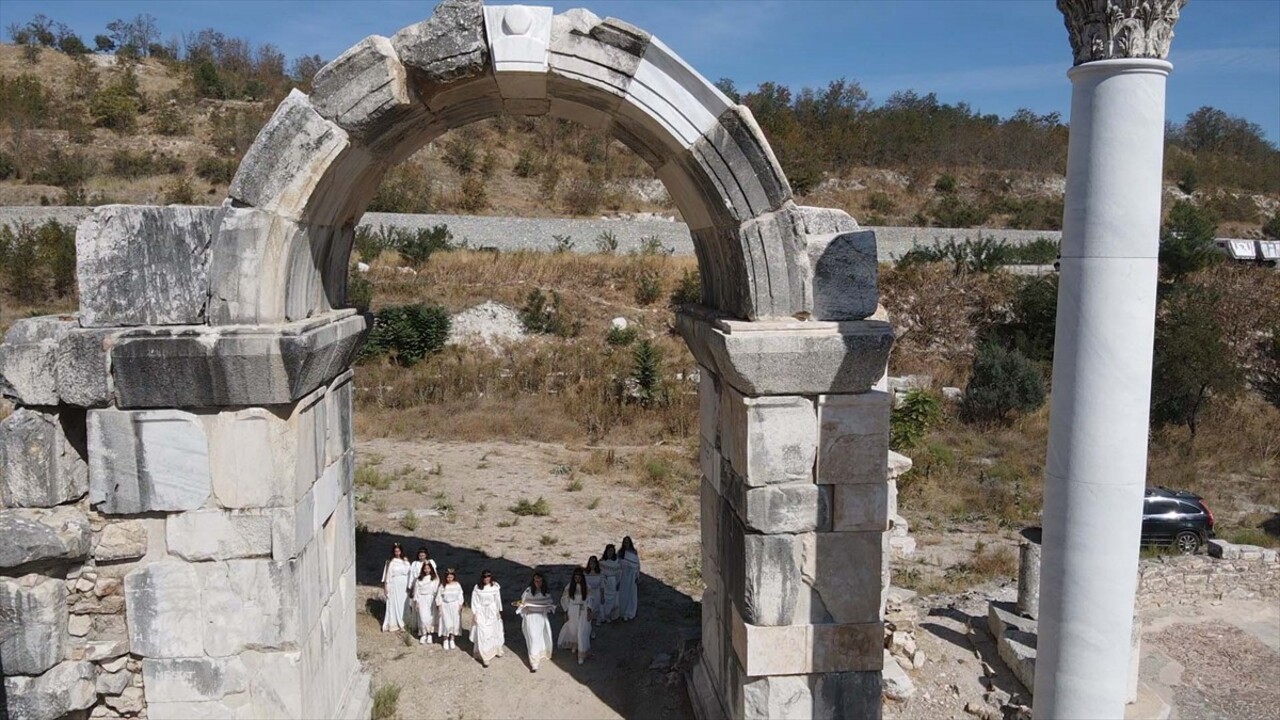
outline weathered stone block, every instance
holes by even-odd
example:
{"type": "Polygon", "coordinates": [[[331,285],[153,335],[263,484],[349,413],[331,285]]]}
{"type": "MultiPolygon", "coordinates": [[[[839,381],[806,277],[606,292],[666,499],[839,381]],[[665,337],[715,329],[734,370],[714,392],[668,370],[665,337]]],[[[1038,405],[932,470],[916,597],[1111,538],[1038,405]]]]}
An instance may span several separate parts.
{"type": "Polygon", "coordinates": [[[100,562],[110,562],[140,558],[146,555],[149,545],[148,534],[146,524],[140,520],[126,520],[106,523],[99,540],[93,551],[93,557],[100,562]]]}
{"type": "Polygon", "coordinates": [[[63,582],[34,573],[18,578],[0,578],[0,665],[6,675],[40,675],[62,661],[66,652],[68,639],[67,590],[63,582]]]}
{"type": "Polygon", "coordinates": [[[193,657],[189,658],[143,659],[142,664],[143,685],[147,703],[202,702],[220,700],[228,695],[247,692],[249,677],[243,662],[238,657],[228,658],[193,657]]]}
{"type": "Polygon", "coordinates": [[[352,139],[370,146],[378,154],[389,152],[405,139],[405,130],[427,127],[433,118],[408,85],[406,69],[401,64],[390,39],[374,35],[361,41],[324,67],[315,75],[310,100],[319,114],[347,131],[352,139]]]}
{"type": "Polygon", "coordinates": [[[96,692],[101,695],[117,696],[122,694],[126,688],[130,687],[133,681],[134,675],[127,670],[122,670],[115,672],[103,672],[99,674],[96,680],[96,692]]]}
{"type": "Polygon", "coordinates": [[[66,661],[57,665],[47,672],[36,677],[5,674],[4,680],[4,692],[8,700],[8,716],[14,720],[56,720],[79,710],[89,708],[97,700],[96,685],[97,667],[86,661],[66,661]]]}
{"type": "Polygon", "coordinates": [[[7,331],[0,346],[0,396],[11,398],[25,405],[56,405],[59,401],[56,372],[56,358],[58,347],[69,331],[77,325],[75,317],[57,316],[46,316],[17,320],[7,331]]]}
{"type": "Polygon", "coordinates": [[[549,65],[549,47],[554,10],[549,7],[515,6],[485,6],[485,30],[499,89],[503,97],[508,99],[547,98],[546,75],[549,65]]]}
{"type": "Polygon", "coordinates": [[[208,275],[209,251],[221,209],[208,207],[162,207],[117,205],[99,208],[79,226],[77,233],[77,268],[80,308],[80,324],[85,327],[198,324],[204,322],[209,290],[208,275]]]}
{"type": "Polygon", "coordinates": [[[552,96],[611,114],[618,106],[634,76],[651,38],[647,32],[614,18],[601,19],[589,11],[582,9],[573,9],[554,16],[551,27],[548,90],[552,96]]]}
{"type": "Polygon", "coordinates": [[[890,394],[882,391],[871,391],[850,395],[823,395],[818,401],[819,445],[816,477],[819,484],[884,484],[888,471],[890,394]]]}
{"type": "MultiPolygon", "coordinates": [[[[801,675],[780,675],[751,678],[739,688],[730,688],[742,695],[744,720],[810,720],[819,716],[814,714],[811,684],[811,679],[801,675]]],[[[835,717],[847,717],[841,713],[835,717]]],[[[850,715],[848,717],[862,717],[850,715]]]]}
{"type": "Polygon", "coordinates": [[[812,583],[821,598],[823,604],[837,624],[858,624],[880,621],[882,578],[881,570],[884,562],[883,540],[884,532],[830,532],[815,534],[816,549],[812,583]]]}
{"type": "Polygon", "coordinates": [[[85,433],[83,412],[68,409],[61,413],[52,413],[24,407],[20,408],[0,423],[0,503],[7,507],[51,507],[76,500],[88,491],[88,472],[85,460],[85,433]]]}
{"type": "Polygon", "coordinates": [[[812,399],[796,396],[745,397],[731,388],[725,388],[720,397],[718,423],[722,453],[732,466],[734,471],[750,487],[794,482],[812,482],[814,462],[818,442],[817,419],[812,399]]]}
{"type": "Polygon", "coordinates": [[[783,533],[799,533],[831,529],[831,488],[804,481],[783,483],[758,487],[749,486],[729,468],[729,463],[722,463],[720,491],[749,530],[766,534],[783,533]]]}
{"type": "Polygon", "coordinates": [[[115,329],[77,328],[71,330],[62,340],[58,348],[55,364],[60,400],[65,404],[81,407],[99,407],[111,404],[113,389],[109,368],[110,350],[121,331],[115,329]]]}
{"type": "Polygon", "coordinates": [[[299,590],[298,579],[290,563],[279,563],[268,560],[234,560],[223,563],[200,563],[196,565],[204,620],[204,646],[206,654],[216,657],[232,656],[246,649],[295,649],[299,642],[299,590]]]}
{"type": "Polygon", "coordinates": [[[197,415],[177,410],[126,411],[110,409],[89,410],[90,502],[107,514],[131,514],[153,511],[176,511],[193,510],[203,506],[211,491],[207,436],[197,415]]]}
{"type": "Polygon", "coordinates": [[[402,29],[392,39],[392,44],[421,96],[428,100],[443,88],[488,73],[490,68],[488,45],[486,41],[482,2],[478,0],[444,0],[435,9],[431,17],[426,20],[402,29]]]}
{"type": "Polygon", "coordinates": [[[833,487],[833,519],[832,530],[837,531],[870,531],[883,532],[889,530],[889,483],[882,482],[862,484],[841,484],[833,487]]]}
{"type": "Polygon", "coordinates": [[[814,589],[814,574],[816,570],[816,537],[814,533],[798,534],[759,535],[749,534],[743,536],[742,561],[743,565],[742,616],[746,622],[762,626],[795,625],[833,621],[820,596],[814,589]]]}
{"type": "Polygon", "coordinates": [[[204,654],[205,619],[202,610],[199,577],[195,566],[182,562],[159,562],[148,564],[132,571],[125,577],[126,618],[132,654],[149,658],[178,658],[197,657],[204,654]]]}
{"type": "Polygon", "coordinates": [[[841,321],[865,319],[875,314],[878,303],[878,262],[875,233],[870,231],[807,236],[809,264],[812,270],[812,317],[817,320],[841,321]]]}
{"type": "Polygon", "coordinates": [[[272,543],[271,522],[269,515],[243,511],[201,510],[172,515],[167,520],[167,545],[170,553],[191,562],[270,556],[272,543]]]}
{"type": "Polygon", "coordinates": [[[811,651],[810,671],[818,673],[861,671],[879,671],[883,663],[884,632],[883,623],[876,621],[856,624],[814,624],[809,626],[811,651]]]}
{"type": "Polygon", "coordinates": [[[769,675],[795,675],[810,672],[810,625],[758,626],[745,623],[734,609],[732,613],[732,644],[738,660],[746,674],[753,677],[769,675]]]}
{"type": "Polygon", "coordinates": [[[249,408],[242,410],[220,413],[207,419],[213,491],[218,502],[222,507],[235,509],[250,508],[282,507],[293,503],[298,446],[297,419],[263,408],[249,408]]]}
{"type": "Polygon", "coordinates": [[[354,449],[354,386],[352,382],[353,372],[349,370],[333,379],[325,398],[328,405],[326,412],[327,424],[326,464],[333,464],[354,449]]]}
{"type": "Polygon", "coordinates": [[[16,509],[0,510],[0,538],[4,539],[0,544],[0,568],[16,568],[31,563],[49,560],[78,560],[87,556],[90,548],[91,532],[88,520],[84,513],[74,507],[65,506],[51,509],[16,509]]]}

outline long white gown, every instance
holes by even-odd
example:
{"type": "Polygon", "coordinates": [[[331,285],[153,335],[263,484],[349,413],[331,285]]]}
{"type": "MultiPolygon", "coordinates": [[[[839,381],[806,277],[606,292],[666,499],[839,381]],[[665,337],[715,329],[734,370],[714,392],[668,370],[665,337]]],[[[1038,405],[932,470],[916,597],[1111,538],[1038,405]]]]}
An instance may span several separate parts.
{"type": "Polygon", "coordinates": [[[567,615],[566,621],[559,634],[558,647],[575,650],[580,660],[588,653],[590,646],[591,624],[589,618],[589,599],[585,597],[570,597],[570,588],[566,588],[561,599],[561,604],[567,615]]]}
{"type": "Polygon", "coordinates": [[[521,604],[516,613],[522,616],[522,629],[528,652],[529,661],[533,670],[537,670],[541,661],[552,657],[554,643],[549,615],[555,608],[554,601],[550,595],[545,593],[535,595],[530,589],[526,588],[521,597],[521,604]]]}
{"type": "Polygon", "coordinates": [[[601,622],[608,622],[619,618],[619,584],[621,573],[620,563],[616,560],[601,560],[600,564],[603,577],[603,601],[601,622]]]}
{"type": "Polygon", "coordinates": [[[599,623],[601,619],[602,615],[604,600],[603,596],[604,580],[604,576],[599,573],[586,573],[585,576],[588,592],[588,605],[594,615],[594,623],[599,623]]]}
{"type": "Polygon", "coordinates": [[[405,617],[408,606],[408,590],[410,582],[410,562],[401,558],[395,558],[386,562],[382,579],[386,595],[386,610],[382,627],[383,631],[403,630],[405,626],[405,617]]]}
{"type": "Polygon", "coordinates": [[[463,587],[457,581],[441,585],[437,591],[436,602],[438,610],[438,634],[443,638],[461,634],[461,625],[460,612],[464,597],[463,587]]]}
{"type": "Polygon", "coordinates": [[[435,632],[437,620],[437,609],[436,604],[439,581],[430,577],[414,580],[413,591],[413,598],[417,613],[417,626],[420,637],[435,632]]]}
{"type": "Polygon", "coordinates": [[[618,597],[619,601],[619,614],[622,619],[627,620],[635,619],[638,607],[638,598],[637,587],[640,570],[640,560],[637,553],[630,551],[624,554],[619,553],[619,562],[621,569],[618,597]]]}
{"type": "Polygon", "coordinates": [[[475,657],[486,663],[496,656],[502,656],[505,639],[501,613],[502,605],[499,583],[491,582],[487,587],[475,586],[471,598],[471,607],[474,621],[470,634],[475,657]]]}

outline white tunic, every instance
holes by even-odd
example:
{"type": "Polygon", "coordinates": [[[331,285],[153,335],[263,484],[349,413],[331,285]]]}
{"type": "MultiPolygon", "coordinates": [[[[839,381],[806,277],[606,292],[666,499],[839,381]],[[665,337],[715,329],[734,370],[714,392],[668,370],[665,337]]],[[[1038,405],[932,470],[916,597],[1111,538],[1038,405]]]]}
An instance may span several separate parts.
{"type": "Polygon", "coordinates": [[[588,590],[588,604],[594,615],[594,620],[597,621],[601,620],[604,601],[603,593],[604,583],[604,575],[597,573],[585,573],[585,579],[588,590]]]}
{"type": "Polygon", "coordinates": [[[591,623],[589,617],[589,599],[581,596],[575,597],[570,596],[570,588],[566,588],[561,599],[561,604],[567,615],[567,619],[559,634],[558,643],[559,647],[575,650],[579,657],[585,656],[590,648],[591,623]]]}
{"type": "Polygon", "coordinates": [[[618,595],[621,570],[618,560],[601,560],[600,564],[603,577],[603,590],[602,594],[603,600],[601,620],[605,622],[619,618],[619,600],[618,595]]]}
{"type": "Polygon", "coordinates": [[[549,615],[555,608],[554,602],[548,593],[536,595],[526,588],[521,598],[521,605],[517,611],[522,617],[522,628],[531,665],[536,668],[540,661],[552,657],[554,643],[549,615]]]}
{"type": "Polygon", "coordinates": [[[486,662],[501,653],[505,641],[503,624],[501,617],[502,604],[499,583],[492,582],[486,587],[476,586],[473,590],[471,598],[471,607],[474,620],[470,635],[475,657],[486,662]]]}
{"type": "Polygon", "coordinates": [[[430,577],[426,577],[415,580],[413,588],[413,597],[417,612],[417,618],[419,633],[423,635],[435,632],[437,618],[436,603],[439,586],[439,581],[430,577]]]}
{"type": "Polygon", "coordinates": [[[640,570],[640,561],[638,555],[633,550],[623,554],[619,554],[619,561],[621,569],[621,576],[618,595],[620,617],[625,620],[631,620],[636,616],[638,605],[637,587],[640,570]]]}
{"type": "Polygon", "coordinates": [[[386,596],[386,610],[382,627],[384,631],[403,630],[405,626],[405,616],[408,609],[408,590],[410,582],[410,562],[401,558],[395,558],[386,562],[382,579],[386,596]]]}
{"type": "Polygon", "coordinates": [[[460,584],[455,582],[440,585],[436,597],[436,603],[438,610],[438,630],[440,635],[446,637],[461,634],[460,610],[464,599],[464,591],[460,584]]]}

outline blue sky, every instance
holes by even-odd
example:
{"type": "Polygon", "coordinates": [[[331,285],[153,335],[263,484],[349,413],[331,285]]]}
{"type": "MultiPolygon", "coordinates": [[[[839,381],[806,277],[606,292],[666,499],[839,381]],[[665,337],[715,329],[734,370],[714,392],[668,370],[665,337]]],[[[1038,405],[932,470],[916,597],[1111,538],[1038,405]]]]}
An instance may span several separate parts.
{"type": "MultiPolygon", "coordinates": [[[[946,102],[966,101],[980,111],[1007,115],[1021,107],[1068,116],[1070,52],[1061,16],[1050,0],[907,0],[781,1],[552,0],[557,12],[576,6],[626,20],[656,34],[710,80],[730,76],[744,90],[768,79],[797,88],[844,77],[858,81],[880,102],[895,90],[935,91],[946,102]]],[[[68,24],[89,42],[111,20],[146,12],[156,17],[164,37],[206,27],[279,47],[288,57],[316,53],[329,60],[368,34],[389,34],[430,14],[433,0],[217,0],[0,0],[0,26],[24,22],[39,11],[68,24]]],[[[1170,59],[1176,65],[1168,87],[1168,117],[1178,122],[1201,105],[1211,105],[1259,124],[1273,143],[1280,141],[1280,0],[1194,0],[1183,9],[1170,59]]]]}

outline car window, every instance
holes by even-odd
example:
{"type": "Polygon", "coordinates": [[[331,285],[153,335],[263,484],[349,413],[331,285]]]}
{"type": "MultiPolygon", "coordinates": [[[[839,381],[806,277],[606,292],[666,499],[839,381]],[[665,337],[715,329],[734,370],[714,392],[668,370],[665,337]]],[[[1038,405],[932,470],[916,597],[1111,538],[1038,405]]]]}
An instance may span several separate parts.
{"type": "Polygon", "coordinates": [[[1202,508],[1197,504],[1190,502],[1182,501],[1179,505],[1178,511],[1189,514],[1199,514],[1203,513],[1202,508]]]}
{"type": "Polygon", "coordinates": [[[1178,511],[1178,503],[1172,500],[1163,498],[1148,498],[1145,504],[1144,511],[1144,515],[1163,515],[1172,512],[1178,511]]]}

